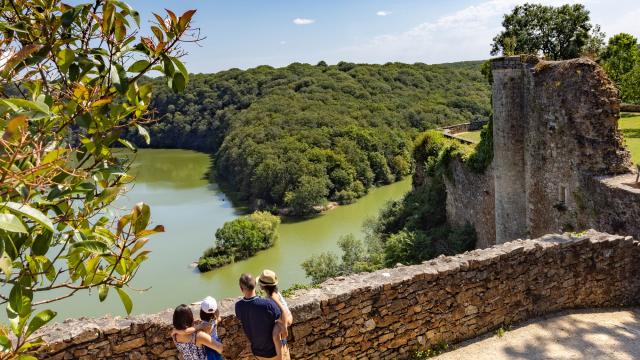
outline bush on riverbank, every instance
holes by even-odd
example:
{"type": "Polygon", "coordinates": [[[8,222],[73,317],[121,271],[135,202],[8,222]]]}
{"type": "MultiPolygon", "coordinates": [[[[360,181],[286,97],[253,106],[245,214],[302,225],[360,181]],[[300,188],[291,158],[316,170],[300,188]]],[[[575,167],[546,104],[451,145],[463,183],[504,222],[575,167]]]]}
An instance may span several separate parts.
{"type": "Polygon", "coordinates": [[[215,236],[217,245],[206,250],[198,262],[198,269],[202,272],[209,271],[227,264],[253,256],[259,251],[273,246],[278,237],[277,229],[280,223],[280,218],[267,212],[255,212],[249,215],[241,217],[225,223],[222,227],[217,230],[215,236]]]}
{"type": "Polygon", "coordinates": [[[475,148],[446,137],[439,131],[427,131],[420,135],[415,142],[413,156],[417,169],[414,175],[414,189],[402,199],[388,203],[380,212],[377,218],[365,224],[365,241],[357,239],[352,235],[340,239],[338,243],[342,251],[341,260],[336,254],[328,253],[312,256],[301,265],[313,284],[319,284],[329,278],[354,273],[370,271],[394,266],[398,263],[407,264],[415,264],[442,255],[454,255],[474,248],[476,239],[475,229],[470,225],[458,227],[447,224],[446,207],[446,194],[444,177],[449,176],[448,163],[454,159],[459,159],[474,171],[481,172],[485,170],[492,158],[492,153],[486,143],[491,141],[490,128],[483,130],[482,141],[475,148]]]}

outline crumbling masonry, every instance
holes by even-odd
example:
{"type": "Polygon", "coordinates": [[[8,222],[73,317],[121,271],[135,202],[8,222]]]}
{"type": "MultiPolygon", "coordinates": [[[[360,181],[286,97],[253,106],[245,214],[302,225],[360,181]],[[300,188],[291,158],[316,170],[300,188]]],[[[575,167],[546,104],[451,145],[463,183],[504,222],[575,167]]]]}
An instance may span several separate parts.
{"type": "Polygon", "coordinates": [[[505,57],[492,61],[493,85],[493,127],[494,157],[492,165],[484,174],[474,174],[455,161],[451,166],[453,175],[447,182],[447,208],[449,221],[456,224],[470,223],[475,226],[479,237],[478,247],[484,247],[520,238],[531,238],[554,232],[583,230],[591,227],[613,233],[640,236],[640,191],[634,187],[635,176],[631,174],[629,156],[617,127],[620,105],[617,89],[598,65],[589,59],[552,62],[540,60],[534,57],[505,57]]]}

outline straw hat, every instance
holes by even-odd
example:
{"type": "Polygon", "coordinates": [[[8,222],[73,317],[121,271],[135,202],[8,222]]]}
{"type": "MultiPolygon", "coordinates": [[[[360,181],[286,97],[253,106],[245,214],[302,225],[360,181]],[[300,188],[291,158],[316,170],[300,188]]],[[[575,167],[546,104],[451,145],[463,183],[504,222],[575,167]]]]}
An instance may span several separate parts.
{"type": "Polygon", "coordinates": [[[271,270],[265,269],[261,274],[258,279],[258,283],[263,286],[274,286],[278,284],[278,279],[276,273],[271,270]]]}

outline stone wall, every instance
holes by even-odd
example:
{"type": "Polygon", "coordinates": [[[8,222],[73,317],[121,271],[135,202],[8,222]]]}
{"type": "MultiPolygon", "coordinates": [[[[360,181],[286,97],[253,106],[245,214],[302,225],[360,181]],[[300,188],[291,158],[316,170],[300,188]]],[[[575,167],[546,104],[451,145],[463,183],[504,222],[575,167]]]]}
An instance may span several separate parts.
{"type": "MultiPolygon", "coordinates": [[[[520,240],[451,257],[441,257],[415,266],[404,266],[331,280],[323,284],[321,288],[299,291],[289,301],[295,322],[290,332],[291,355],[295,359],[387,359],[406,358],[413,350],[427,348],[441,342],[454,343],[488,332],[498,327],[562,309],[586,307],[637,305],[640,291],[640,244],[629,237],[613,236],[591,231],[580,237],[550,235],[534,240],[520,240]]],[[[68,359],[175,359],[177,355],[169,335],[172,310],[163,313],[120,319],[107,318],[74,320],[46,328],[43,332],[49,345],[40,351],[39,358],[68,359]]],[[[233,298],[221,302],[222,321],[220,331],[227,359],[249,359],[245,340],[237,320],[232,316],[233,298]]]]}
{"type": "Polygon", "coordinates": [[[472,122],[453,125],[441,128],[442,131],[445,137],[453,138],[464,143],[469,144],[474,144],[474,142],[457,136],[458,133],[465,132],[481,130],[483,126],[489,122],[486,120],[477,120],[472,122]]]}
{"type": "Polygon", "coordinates": [[[588,178],[583,183],[583,191],[580,195],[580,200],[589,213],[585,218],[580,220],[584,227],[591,227],[616,234],[627,234],[640,239],[640,190],[636,181],[636,174],[626,174],[617,176],[607,176],[588,178]]]}
{"type": "MultiPolygon", "coordinates": [[[[630,186],[610,187],[596,179],[631,173],[629,155],[617,126],[620,109],[619,92],[600,66],[588,59],[576,59],[565,61],[543,61],[533,57],[517,56],[496,59],[492,61],[493,83],[493,164],[486,176],[493,179],[493,196],[487,190],[486,179],[481,180],[483,187],[468,181],[451,182],[447,184],[447,215],[449,221],[456,224],[463,220],[472,222],[482,240],[478,247],[509,241],[515,238],[537,237],[548,233],[579,230],[591,227],[620,234],[638,236],[638,221],[629,214],[640,214],[640,201],[630,186]],[[489,214],[488,196],[494,199],[494,214],[489,214]],[[493,217],[493,224],[486,223],[493,217]]],[[[450,169],[458,179],[479,178],[470,170],[453,163],[450,169]]]]}
{"type": "Polygon", "coordinates": [[[619,110],[626,112],[640,112],[640,105],[638,104],[623,104],[625,103],[621,104],[621,109],[619,110]]]}
{"type": "Polygon", "coordinates": [[[458,160],[453,160],[449,166],[451,176],[444,178],[445,186],[447,193],[446,204],[447,220],[450,224],[461,226],[468,224],[473,224],[477,234],[476,248],[486,248],[494,244],[495,238],[495,204],[494,200],[495,194],[493,176],[493,170],[491,166],[481,174],[470,171],[458,160]]]}
{"type": "MultiPolygon", "coordinates": [[[[527,113],[525,155],[525,167],[527,215],[527,235],[534,237],[553,232],[583,229],[585,225],[578,220],[590,213],[590,209],[579,206],[577,193],[585,193],[583,180],[595,176],[628,173],[630,165],[628,151],[624,148],[622,134],[616,130],[619,116],[619,104],[618,92],[613,82],[609,80],[602,68],[587,58],[560,62],[539,62],[530,68],[530,85],[526,90],[530,109],[527,113]]],[[[597,222],[605,222],[613,219],[602,218],[597,222]]]]}

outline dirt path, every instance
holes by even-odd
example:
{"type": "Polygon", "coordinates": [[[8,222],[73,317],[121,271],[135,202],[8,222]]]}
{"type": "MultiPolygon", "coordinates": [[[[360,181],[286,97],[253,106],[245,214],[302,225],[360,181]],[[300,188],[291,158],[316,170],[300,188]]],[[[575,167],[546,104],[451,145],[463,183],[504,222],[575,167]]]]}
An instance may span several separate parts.
{"type": "Polygon", "coordinates": [[[640,307],[622,310],[584,310],[559,313],[523,324],[508,331],[501,337],[492,334],[457,345],[455,350],[436,357],[439,360],[467,359],[478,360],[527,359],[535,360],[552,359],[640,359],[640,307]]]}

